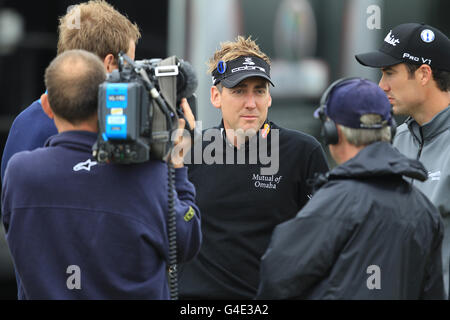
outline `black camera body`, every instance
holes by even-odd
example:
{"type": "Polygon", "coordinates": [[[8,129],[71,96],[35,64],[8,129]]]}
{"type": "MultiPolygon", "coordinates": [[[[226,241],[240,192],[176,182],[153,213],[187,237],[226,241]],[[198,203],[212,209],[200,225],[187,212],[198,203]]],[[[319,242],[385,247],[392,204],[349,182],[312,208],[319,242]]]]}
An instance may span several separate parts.
{"type": "Polygon", "coordinates": [[[167,160],[173,145],[171,138],[173,130],[177,129],[178,118],[184,116],[179,106],[181,98],[195,96],[193,91],[197,88],[197,79],[191,65],[173,56],[166,59],[156,59],[133,61],[125,55],[119,54],[119,69],[114,71],[108,76],[106,81],[99,86],[98,105],[99,135],[96,143],[93,148],[93,154],[98,162],[126,164],[147,162],[151,159],[167,160]]]}

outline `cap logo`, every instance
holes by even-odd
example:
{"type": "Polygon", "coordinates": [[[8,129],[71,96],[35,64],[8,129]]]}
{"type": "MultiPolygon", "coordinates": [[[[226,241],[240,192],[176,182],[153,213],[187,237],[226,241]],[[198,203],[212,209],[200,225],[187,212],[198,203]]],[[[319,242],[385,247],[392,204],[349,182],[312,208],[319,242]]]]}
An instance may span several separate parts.
{"type": "Polygon", "coordinates": [[[246,65],[244,66],[232,69],[231,72],[234,73],[244,71],[255,71],[253,70],[264,72],[262,73],[266,73],[266,70],[262,67],[256,66],[252,66],[246,65]]]}
{"type": "Polygon", "coordinates": [[[245,58],[245,63],[244,61],[243,65],[250,65],[254,66],[255,64],[252,59],[251,57],[247,57],[249,58],[245,58]]]}
{"type": "Polygon", "coordinates": [[[224,74],[226,72],[227,66],[226,62],[224,61],[219,61],[218,65],[217,66],[217,70],[219,73],[220,74],[224,74]]]}
{"type": "Polygon", "coordinates": [[[223,83],[225,87],[230,88],[236,85],[244,79],[251,76],[260,76],[269,80],[270,82],[270,66],[265,60],[255,56],[241,56],[237,58],[226,62],[222,60],[218,61],[217,66],[211,73],[213,82],[213,85],[217,85],[220,82],[224,81],[223,83]],[[244,72],[241,77],[235,74],[240,73],[244,72]]]}
{"type": "Polygon", "coordinates": [[[397,39],[395,39],[395,38],[392,34],[392,30],[389,31],[391,32],[389,32],[384,40],[386,42],[392,45],[393,46],[395,46],[401,42],[397,39]]]}
{"type": "Polygon", "coordinates": [[[424,42],[429,43],[433,42],[435,38],[435,36],[434,32],[428,29],[424,29],[421,34],[421,38],[424,42]]]}

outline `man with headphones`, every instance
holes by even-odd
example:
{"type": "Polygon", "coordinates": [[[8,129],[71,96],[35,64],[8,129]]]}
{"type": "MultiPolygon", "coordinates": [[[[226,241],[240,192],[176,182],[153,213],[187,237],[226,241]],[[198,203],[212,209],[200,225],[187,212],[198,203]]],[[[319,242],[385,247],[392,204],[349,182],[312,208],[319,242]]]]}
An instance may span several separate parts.
{"type": "Polygon", "coordinates": [[[277,226],[261,263],[261,279],[258,295],[260,299],[444,299],[444,295],[441,255],[443,232],[443,223],[438,211],[426,197],[403,178],[422,180],[427,180],[427,172],[419,161],[406,158],[390,145],[392,119],[390,103],[383,91],[376,84],[364,79],[352,78],[336,81],[325,93],[321,100],[321,105],[316,114],[322,120],[323,134],[332,156],[339,165],[331,171],[317,179],[315,187],[316,193],[295,218],[277,226]]]}

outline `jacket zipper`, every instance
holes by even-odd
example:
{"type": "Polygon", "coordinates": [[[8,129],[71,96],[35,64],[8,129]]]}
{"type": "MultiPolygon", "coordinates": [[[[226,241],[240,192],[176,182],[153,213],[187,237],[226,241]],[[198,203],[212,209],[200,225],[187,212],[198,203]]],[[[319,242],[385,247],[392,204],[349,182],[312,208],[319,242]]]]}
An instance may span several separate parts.
{"type": "Polygon", "coordinates": [[[420,135],[420,139],[421,137],[420,141],[419,152],[418,150],[417,160],[421,160],[420,159],[422,152],[424,143],[422,127],[420,127],[419,129],[420,135]]]}
{"type": "MultiPolygon", "coordinates": [[[[420,159],[422,152],[424,144],[423,134],[422,127],[419,127],[420,139],[419,144],[419,148],[417,156],[417,160],[420,161],[420,159]]],[[[414,181],[413,177],[411,180],[411,185],[413,185],[414,181]]]]}

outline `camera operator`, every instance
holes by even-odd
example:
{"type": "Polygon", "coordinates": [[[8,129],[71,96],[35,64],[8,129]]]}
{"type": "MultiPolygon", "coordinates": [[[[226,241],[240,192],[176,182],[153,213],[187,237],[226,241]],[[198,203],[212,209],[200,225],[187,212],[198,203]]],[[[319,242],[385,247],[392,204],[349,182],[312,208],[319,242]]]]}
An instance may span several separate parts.
{"type": "Polygon", "coordinates": [[[261,261],[261,280],[258,297],[264,299],[444,299],[444,293],[441,251],[443,232],[443,223],[438,211],[424,194],[403,178],[425,181],[428,173],[419,161],[407,158],[389,144],[394,125],[388,98],[376,84],[364,79],[343,79],[332,85],[324,94],[319,112],[325,138],[329,146],[331,155],[339,165],[316,181],[318,190],[295,218],[276,227],[269,246],[261,261]]]}
{"type": "MultiPolygon", "coordinates": [[[[134,60],[136,43],[141,36],[138,27],[105,1],[97,0],[79,4],[73,7],[67,14],[60,18],[58,27],[59,35],[57,53],[60,54],[68,50],[81,49],[94,53],[102,60],[105,70],[109,73],[118,68],[118,52],[125,52],[134,60]],[[73,25],[74,21],[80,25],[73,25]]],[[[57,130],[53,122],[45,114],[42,109],[41,101],[37,100],[16,117],[11,127],[3,153],[1,165],[1,178],[3,179],[8,161],[17,152],[43,147],[47,139],[51,136],[57,134],[57,130]]]]}
{"type": "MultiPolygon", "coordinates": [[[[45,73],[45,82],[49,93],[42,96],[42,103],[45,113],[53,119],[59,133],[49,139],[45,147],[30,151],[20,152],[12,157],[5,174],[2,198],[3,221],[19,284],[19,299],[169,299],[169,288],[167,279],[168,243],[167,219],[168,209],[168,170],[166,162],[154,160],[132,165],[101,164],[92,159],[92,147],[98,136],[98,87],[105,79],[105,69],[99,58],[94,54],[81,50],[71,50],[61,54],[52,61],[45,73]]],[[[183,262],[195,257],[200,247],[201,237],[199,212],[194,203],[195,187],[187,180],[187,170],[182,163],[177,163],[175,173],[178,261],[183,262]]],[[[190,123],[195,122],[187,103],[184,99],[182,107],[190,123]]],[[[184,121],[179,121],[180,130],[184,128],[184,121]]]]}

